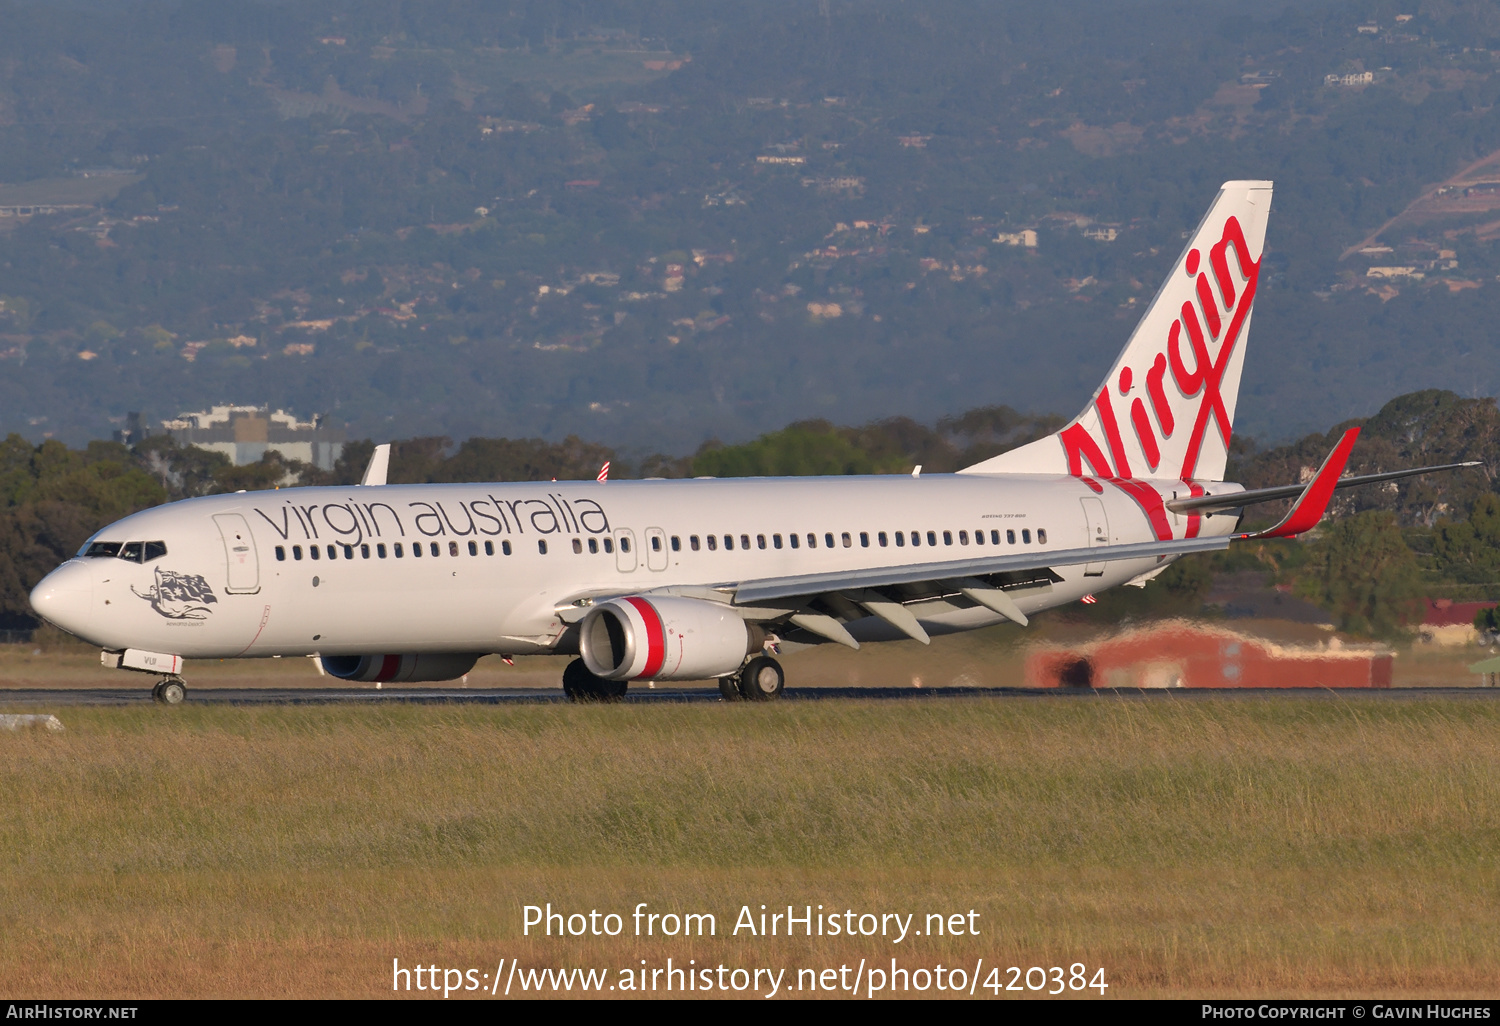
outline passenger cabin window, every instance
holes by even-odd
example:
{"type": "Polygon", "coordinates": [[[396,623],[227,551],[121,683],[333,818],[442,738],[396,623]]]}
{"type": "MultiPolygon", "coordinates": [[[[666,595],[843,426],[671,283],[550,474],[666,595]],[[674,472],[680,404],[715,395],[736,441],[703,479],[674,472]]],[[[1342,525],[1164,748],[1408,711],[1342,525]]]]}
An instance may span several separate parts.
{"type": "Polygon", "coordinates": [[[652,551],[658,552],[662,551],[661,538],[658,536],[653,535],[650,539],[652,551]]]}
{"type": "Polygon", "coordinates": [[[1037,540],[1039,544],[1047,544],[1047,538],[1045,529],[1037,529],[1037,540]]]}
{"type": "Polygon", "coordinates": [[[441,554],[440,544],[434,541],[430,543],[430,555],[434,557],[439,557],[441,554]]]}
{"type": "Polygon", "coordinates": [[[999,530],[991,530],[990,535],[991,544],[1000,545],[1000,534],[999,530]]]}
{"type": "Polygon", "coordinates": [[[846,548],[852,547],[852,540],[850,532],[842,532],[840,537],[841,539],[842,546],[846,548]]]}
{"type": "Polygon", "coordinates": [[[868,532],[860,532],[860,541],[861,547],[869,548],[870,542],[868,532]]]}
{"type": "Polygon", "coordinates": [[[969,541],[968,532],[965,530],[959,530],[959,541],[961,545],[968,545],[969,541]]]}
{"type": "Polygon", "coordinates": [[[732,551],[734,547],[734,539],[732,535],[725,534],[723,538],[724,547],[725,551],[732,551]]]}
{"type": "Polygon", "coordinates": [[[328,558],[332,560],[337,558],[337,550],[335,544],[327,544],[327,552],[328,558]]]}
{"type": "Polygon", "coordinates": [[[1012,529],[1006,531],[1006,540],[1007,544],[1015,544],[1016,540],[1015,531],[1012,529]]]}
{"type": "Polygon", "coordinates": [[[936,533],[933,531],[927,531],[927,544],[934,547],[937,543],[936,538],[936,533]]]}
{"type": "Polygon", "coordinates": [[[910,532],[911,544],[915,547],[920,546],[921,542],[920,532],[915,531],[910,532]]]}
{"type": "Polygon", "coordinates": [[[346,544],[342,546],[343,550],[344,559],[354,559],[353,545],[346,544]]]}
{"type": "Polygon", "coordinates": [[[1023,529],[1021,533],[1022,535],[1022,540],[1024,544],[1031,544],[1031,533],[1029,529],[1023,529]]]}
{"type": "Polygon", "coordinates": [[[790,547],[793,549],[798,549],[800,545],[800,536],[794,533],[789,535],[790,547]]]}
{"type": "Polygon", "coordinates": [[[546,555],[548,550],[546,540],[538,540],[538,548],[539,554],[546,555]]]}
{"type": "Polygon", "coordinates": [[[888,537],[886,532],[882,531],[877,533],[877,542],[880,547],[888,547],[888,537]]]}
{"type": "Polygon", "coordinates": [[[899,532],[895,532],[895,542],[898,547],[905,547],[905,536],[904,532],[897,531],[899,532]]]}
{"type": "Polygon", "coordinates": [[[376,546],[376,550],[378,558],[383,559],[387,558],[387,546],[383,543],[378,543],[376,546]]]}
{"type": "Polygon", "coordinates": [[[807,542],[808,548],[813,549],[817,548],[817,539],[815,533],[807,533],[807,542]]]}
{"type": "Polygon", "coordinates": [[[689,543],[691,551],[700,551],[700,540],[698,535],[691,535],[689,539],[689,543]]]}
{"type": "Polygon", "coordinates": [[[740,546],[742,550],[747,551],[750,549],[750,542],[748,534],[742,534],[740,537],[740,546]]]}
{"type": "Polygon", "coordinates": [[[707,546],[709,551],[716,551],[718,546],[717,536],[711,535],[706,535],[707,546]]]}
{"type": "Polygon", "coordinates": [[[393,543],[393,550],[395,558],[403,558],[403,543],[393,543]]]}
{"type": "Polygon", "coordinates": [[[286,557],[285,547],[279,545],[275,547],[275,556],[278,561],[285,561],[286,557]]]}
{"type": "MultiPolygon", "coordinates": [[[[476,541],[471,540],[467,544],[469,555],[474,556],[478,556],[478,546],[476,541]]],[[[575,538],[574,543],[575,547],[579,544],[575,538]]],[[[578,551],[576,547],[574,551],[578,551]]]]}
{"type": "Polygon", "coordinates": [[[630,537],[624,536],[619,539],[620,550],[627,553],[631,551],[630,537]]]}
{"type": "Polygon", "coordinates": [[[673,535],[671,538],[671,550],[674,552],[681,552],[681,540],[679,536],[673,535]]]}
{"type": "Polygon", "coordinates": [[[594,538],[589,538],[587,544],[589,553],[596,554],[599,552],[599,547],[598,540],[594,538]]]}
{"type": "Polygon", "coordinates": [[[309,547],[309,555],[312,560],[319,560],[321,557],[321,550],[319,546],[313,545],[309,547]]]}
{"type": "Polygon", "coordinates": [[[484,544],[485,554],[488,556],[493,556],[495,552],[493,541],[486,540],[484,544]]]}
{"type": "Polygon", "coordinates": [[[831,548],[835,547],[834,535],[830,532],[825,534],[824,538],[826,547],[831,548]]]}
{"type": "MultiPolygon", "coordinates": [[[[983,530],[976,530],[974,536],[975,544],[980,545],[985,544],[985,535],[983,530]]],[[[961,532],[961,540],[962,538],[963,532],[961,532]]]]}
{"type": "Polygon", "coordinates": [[[766,549],[767,545],[766,536],[762,534],[758,534],[756,537],[757,544],[757,548],[762,550],[766,549]]]}
{"type": "Polygon", "coordinates": [[[606,553],[612,553],[614,550],[614,544],[612,539],[606,537],[603,541],[603,548],[606,553]]]}
{"type": "Polygon", "coordinates": [[[369,543],[362,543],[360,547],[361,549],[361,558],[368,559],[371,555],[371,549],[369,543]]]}
{"type": "Polygon", "coordinates": [[[506,540],[502,542],[502,553],[507,556],[512,555],[512,550],[510,541],[506,540]]]}
{"type": "Polygon", "coordinates": [[[303,551],[301,545],[294,545],[292,548],[292,554],[294,561],[301,561],[303,558],[303,551]]]}
{"type": "Polygon", "coordinates": [[[583,550],[583,545],[581,539],[577,538],[572,538],[572,549],[575,554],[581,554],[583,550]]]}
{"type": "Polygon", "coordinates": [[[423,554],[423,550],[422,543],[417,542],[412,544],[411,551],[414,558],[420,558],[423,554]]]}
{"type": "Polygon", "coordinates": [[[946,530],[942,532],[943,542],[945,546],[951,546],[953,543],[952,531],[946,530]]]}
{"type": "Polygon", "coordinates": [[[781,534],[773,534],[772,537],[773,548],[779,550],[783,548],[783,539],[781,534]]]}

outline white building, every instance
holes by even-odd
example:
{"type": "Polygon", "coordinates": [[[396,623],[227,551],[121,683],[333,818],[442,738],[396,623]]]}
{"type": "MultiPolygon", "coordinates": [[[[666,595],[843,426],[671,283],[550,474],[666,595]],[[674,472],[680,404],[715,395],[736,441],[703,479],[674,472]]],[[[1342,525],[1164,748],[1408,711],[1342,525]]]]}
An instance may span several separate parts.
{"type": "Polygon", "coordinates": [[[224,453],[236,466],[258,462],[268,451],[276,451],[284,458],[310,464],[324,470],[332,470],[343,449],[345,433],[325,426],[322,416],[316,414],[308,421],[301,421],[282,410],[270,411],[269,407],[225,405],[194,413],[182,413],[175,419],[162,421],[162,428],[179,443],[224,453]]]}

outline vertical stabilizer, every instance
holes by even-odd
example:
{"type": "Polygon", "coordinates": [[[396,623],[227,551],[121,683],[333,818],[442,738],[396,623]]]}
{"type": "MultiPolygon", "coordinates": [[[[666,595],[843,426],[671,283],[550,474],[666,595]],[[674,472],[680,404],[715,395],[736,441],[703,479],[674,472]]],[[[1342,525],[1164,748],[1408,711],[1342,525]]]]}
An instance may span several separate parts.
{"type": "Polygon", "coordinates": [[[1013,473],[1066,474],[1090,478],[1217,480],[1223,479],[1272,194],[1271,181],[1235,181],[1226,182],[1088,406],[1061,431],[965,469],[961,473],[1013,473]]]}

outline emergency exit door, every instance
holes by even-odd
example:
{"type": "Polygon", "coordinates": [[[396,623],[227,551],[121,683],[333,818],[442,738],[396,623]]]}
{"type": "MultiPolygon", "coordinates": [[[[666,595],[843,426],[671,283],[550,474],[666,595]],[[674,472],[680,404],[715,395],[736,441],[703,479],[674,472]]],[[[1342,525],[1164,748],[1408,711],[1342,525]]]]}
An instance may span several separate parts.
{"type": "MultiPolygon", "coordinates": [[[[1080,499],[1084,511],[1088,536],[1088,547],[1093,548],[1109,545],[1109,527],[1105,509],[1101,500],[1094,497],[1084,497],[1080,499]]],[[[1104,572],[1105,562],[1091,562],[1085,565],[1084,576],[1102,576],[1104,572]]]]}

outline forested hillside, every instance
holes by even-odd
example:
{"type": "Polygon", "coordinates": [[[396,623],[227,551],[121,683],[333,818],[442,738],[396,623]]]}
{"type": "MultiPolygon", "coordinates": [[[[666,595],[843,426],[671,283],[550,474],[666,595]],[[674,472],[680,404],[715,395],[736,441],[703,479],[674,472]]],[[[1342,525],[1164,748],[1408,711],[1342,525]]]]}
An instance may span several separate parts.
{"type": "Polygon", "coordinates": [[[1278,191],[1238,420],[1254,436],[1282,441],[1421,386],[1477,395],[1500,391],[1490,332],[1500,313],[1500,167],[1483,161],[1500,149],[1500,13],[1479,0],[1356,0],[1273,9],[1239,0],[1023,3],[656,0],[357,2],[350,0],[105,0],[80,6],[0,0],[0,429],[82,445],[138,409],[158,418],[217,402],[265,402],[347,423],[354,437],[607,437],[630,455],[689,451],[711,436],[737,442],[799,420],[859,423],[997,405],[1037,414],[1079,409],[1223,179],[1273,177],[1278,191]]]}

